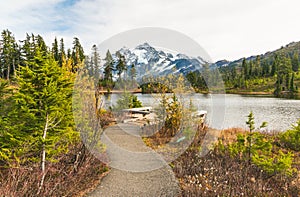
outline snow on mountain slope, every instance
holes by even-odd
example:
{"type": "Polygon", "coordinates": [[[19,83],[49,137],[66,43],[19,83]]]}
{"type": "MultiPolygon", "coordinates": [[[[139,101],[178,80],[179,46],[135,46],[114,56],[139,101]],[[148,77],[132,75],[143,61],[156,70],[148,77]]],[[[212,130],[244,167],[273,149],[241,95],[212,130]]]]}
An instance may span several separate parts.
{"type": "MultiPolygon", "coordinates": [[[[185,75],[191,72],[201,69],[203,64],[208,63],[200,57],[190,57],[185,54],[176,54],[175,52],[171,52],[166,50],[160,50],[146,43],[139,45],[132,49],[127,49],[129,48],[124,47],[119,50],[120,53],[125,56],[127,66],[134,64],[137,71],[137,79],[148,75],[157,76],[170,74],[174,74],[179,72],[185,75]]],[[[113,55],[114,59],[117,56],[113,55]]]]}

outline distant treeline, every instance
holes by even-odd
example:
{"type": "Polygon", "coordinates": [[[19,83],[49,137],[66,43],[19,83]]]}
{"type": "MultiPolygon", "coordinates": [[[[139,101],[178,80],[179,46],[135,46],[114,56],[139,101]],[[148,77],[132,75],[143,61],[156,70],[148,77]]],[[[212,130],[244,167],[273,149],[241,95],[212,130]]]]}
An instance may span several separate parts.
{"type": "MultiPolygon", "coordinates": [[[[297,93],[300,80],[299,69],[299,56],[298,51],[286,51],[280,50],[267,57],[259,56],[253,59],[248,59],[244,58],[240,64],[226,66],[218,68],[225,84],[226,90],[230,92],[232,90],[253,92],[251,91],[258,91],[262,92],[265,91],[272,92],[276,96],[282,96],[282,94],[287,94],[292,95],[297,93]]],[[[207,66],[204,66],[202,72],[193,72],[188,74],[187,77],[196,90],[201,91],[207,91],[207,84],[213,84],[220,75],[213,68],[207,73],[207,66]]]]}

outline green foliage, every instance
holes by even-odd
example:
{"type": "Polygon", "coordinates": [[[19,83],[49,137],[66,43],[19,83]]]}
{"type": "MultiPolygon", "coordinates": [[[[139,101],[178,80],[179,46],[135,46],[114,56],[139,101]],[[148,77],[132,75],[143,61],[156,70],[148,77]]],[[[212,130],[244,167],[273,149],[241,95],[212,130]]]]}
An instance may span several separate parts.
{"type": "Polygon", "coordinates": [[[68,145],[77,135],[73,129],[73,120],[71,103],[72,91],[72,78],[68,77],[66,72],[56,63],[52,56],[48,55],[44,56],[38,48],[34,59],[29,62],[27,66],[22,66],[18,75],[18,82],[19,86],[18,91],[14,96],[14,100],[16,101],[16,107],[13,113],[15,117],[18,117],[18,130],[19,128],[18,136],[22,139],[28,153],[32,153],[32,159],[35,159],[39,155],[33,154],[41,151],[42,144],[46,146],[47,156],[50,159],[66,149],[68,145]],[[43,136],[45,131],[46,133],[44,138],[43,136]]]}
{"type": "MultiPolygon", "coordinates": [[[[254,132],[251,136],[251,140],[252,144],[251,149],[251,162],[257,166],[270,175],[278,174],[282,174],[290,176],[295,171],[292,167],[293,157],[294,156],[291,152],[283,153],[280,149],[277,153],[273,151],[273,141],[268,137],[258,132],[254,132]]],[[[238,156],[243,159],[248,158],[249,144],[249,140],[250,134],[244,135],[239,134],[237,137],[237,141],[228,145],[227,147],[223,148],[223,151],[227,149],[231,157],[236,157],[238,156]]]]}
{"type": "Polygon", "coordinates": [[[274,174],[281,173],[286,175],[291,176],[295,170],[292,167],[293,157],[294,155],[290,152],[289,152],[286,154],[279,150],[278,154],[254,154],[252,157],[252,159],[253,163],[262,169],[269,174],[273,175],[274,174]]]}
{"type": "Polygon", "coordinates": [[[179,101],[175,94],[172,94],[172,96],[166,96],[166,94],[163,94],[160,103],[161,108],[160,108],[162,111],[158,113],[158,114],[163,117],[159,117],[166,122],[164,122],[165,130],[164,135],[170,137],[171,137],[175,136],[178,131],[178,130],[180,127],[181,121],[183,117],[183,107],[181,103],[179,101]]]}
{"type": "Polygon", "coordinates": [[[118,51],[116,54],[117,58],[118,58],[117,62],[116,69],[118,72],[119,80],[121,80],[121,76],[124,70],[125,72],[127,69],[124,55],[123,55],[118,51]]]}
{"type": "Polygon", "coordinates": [[[141,85],[140,86],[142,90],[142,93],[149,93],[147,94],[154,93],[164,93],[171,92],[173,91],[169,89],[171,88],[169,88],[164,84],[162,84],[158,82],[150,82],[148,83],[144,83],[141,85]]]}
{"type": "MultiPolygon", "coordinates": [[[[283,48],[274,52],[269,53],[262,56],[258,56],[254,59],[253,57],[241,60],[235,63],[231,63],[227,66],[219,68],[222,75],[227,92],[235,93],[244,92],[265,92],[269,93],[273,92],[275,96],[280,97],[294,97],[296,88],[293,87],[298,80],[295,82],[291,80],[291,76],[299,71],[299,43],[296,43],[295,48],[291,47],[283,48]]],[[[203,81],[197,80],[191,75],[188,75],[190,81],[194,86],[201,87],[199,86],[204,85],[203,81]],[[194,84],[195,81],[199,81],[195,85],[194,84]]],[[[199,77],[196,74],[196,78],[201,78],[199,77]]],[[[209,79],[212,79],[211,75],[209,79]]]]}
{"type": "MultiPolygon", "coordinates": [[[[237,141],[232,143],[227,146],[227,150],[232,157],[240,156],[240,158],[247,159],[253,164],[254,164],[270,175],[281,174],[290,176],[295,171],[292,167],[293,157],[294,156],[291,152],[285,153],[280,150],[277,152],[274,151],[275,148],[273,144],[273,138],[265,134],[258,132],[254,132],[255,130],[254,116],[251,111],[248,117],[247,124],[251,133],[244,135],[238,134],[237,141]]],[[[261,128],[266,127],[265,121],[260,127],[261,128]]]]}
{"type": "Polygon", "coordinates": [[[296,125],[293,125],[293,129],[287,131],[281,134],[280,135],[280,140],[284,145],[286,147],[292,150],[299,151],[300,151],[300,119],[299,119],[296,125]]]}
{"type": "Polygon", "coordinates": [[[246,152],[246,148],[245,144],[246,140],[245,141],[245,136],[244,136],[240,134],[238,134],[237,137],[237,141],[236,143],[232,143],[228,145],[228,150],[230,154],[230,156],[235,157],[241,154],[244,154],[246,152]]]}
{"type": "Polygon", "coordinates": [[[20,54],[18,48],[18,46],[13,35],[11,34],[13,33],[8,30],[4,30],[1,34],[1,38],[2,38],[0,42],[1,47],[0,50],[0,77],[4,78],[8,80],[12,78],[14,76],[19,64],[20,54]]]}
{"type": "MultiPolygon", "coordinates": [[[[9,101],[10,97],[7,84],[8,84],[7,81],[0,79],[0,101],[1,99],[0,106],[0,161],[4,160],[8,161],[12,154],[13,153],[11,149],[11,141],[16,141],[12,135],[11,132],[13,125],[10,125],[9,119],[7,115],[9,111],[9,101]]],[[[16,146],[16,143],[12,144],[16,146]]]]}
{"type": "Polygon", "coordinates": [[[294,54],[292,58],[292,63],[291,61],[292,65],[292,69],[294,72],[298,72],[299,68],[299,58],[298,53],[294,52],[294,54]]]}
{"type": "Polygon", "coordinates": [[[109,50],[108,50],[106,54],[105,60],[106,62],[104,66],[104,80],[109,81],[107,82],[112,82],[112,76],[113,66],[114,62],[111,54],[109,50]]]}
{"type": "Polygon", "coordinates": [[[252,112],[253,111],[251,111],[248,116],[248,120],[246,122],[247,126],[248,125],[250,132],[254,130],[255,129],[254,116],[252,112]]]}
{"type": "Polygon", "coordinates": [[[77,72],[78,69],[80,64],[82,63],[85,57],[83,48],[78,38],[76,37],[74,37],[73,43],[73,47],[71,56],[72,60],[72,70],[73,72],[77,72]]]}
{"type": "Polygon", "coordinates": [[[133,95],[129,93],[125,93],[117,100],[117,104],[114,108],[117,110],[131,108],[135,108],[142,107],[142,105],[141,101],[139,101],[136,95],[133,95]]]}

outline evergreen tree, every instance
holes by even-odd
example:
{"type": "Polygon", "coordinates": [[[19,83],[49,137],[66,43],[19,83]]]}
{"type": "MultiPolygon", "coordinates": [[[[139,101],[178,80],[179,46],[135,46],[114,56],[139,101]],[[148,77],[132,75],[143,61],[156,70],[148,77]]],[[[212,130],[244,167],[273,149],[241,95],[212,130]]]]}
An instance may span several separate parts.
{"type": "Polygon", "coordinates": [[[129,74],[132,81],[134,81],[137,75],[136,70],[134,64],[132,64],[129,74]]]}
{"type": "Polygon", "coordinates": [[[277,96],[279,96],[281,91],[284,90],[289,90],[289,76],[292,71],[292,68],[291,59],[282,53],[279,54],[275,56],[275,62],[276,70],[277,80],[275,84],[275,89],[274,94],[277,96]],[[284,79],[286,80],[284,84],[284,79]]]}
{"type": "Polygon", "coordinates": [[[19,139],[14,135],[19,132],[17,131],[19,130],[15,129],[15,125],[11,120],[10,113],[13,109],[12,108],[13,104],[12,93],[8,88],[8,83],[6,80],[0,79],[0,101],[1,99],[0,106],[0,161],[5,162],[9,165],[9,162],[16,153],[15,147],[18,147],[20,143],[20,139],[19,139]]]}
{"type": "MultiPolygon", "coordinates": [[[[250,133],[249,134],[248,139],[247,137],[248,145],[248,154],[249,162],[251,162],[251,157],[253,141],[252,142],[253,132],[256,128],[255,127],[254,116],[252,111],[251,111],[248,116],[248,120],[246,122],[247,126],[248,125],[250,133]]],[[[267,125],[266,121],[265,123],[264,121],[260,127],[259,127],[260,129],[266,127],[267,125]]]]}
{"type": "Polygon", "coordinates": [[[93,45],[92,50],[91,64],[92,74],[94,77],[96,83],[98,83],[100,78],[100,55],[98,51],[98,49],[96,45],[93,45]]]}
{"type": "Polygon", "coordinates": [[[18,91],[15,97],[17,104],[15,112],[19,118],[19,122],[20,128],[19,135],[23,135],[24,145],[26,144],[27,150],[31,154],[32,160],[40,160],[41,164],[42,174],[43,174],[40,185],[40,190],[43,185],[45,174],[45,168],[46,160],[51,160],[59,153],[66,150],[68,145],[74,136],[77,137],[77,135],[73,130],[73,119],[71,107],[72,87],[72,82],[73,82],[64,70],[60,67],[50,54],[45,55],[42,50],[38,47],[34,59],[28,62],[28,65],[22,66],[18,76],[18,91]],[[41,154],[40,159],[38,159],[37,151],[41,154]]]}
{"type": "Polygon", "coordinates": [[[66,60],[66,56],[65,52],[64,41],[62,37],[60,40],[60,42],[58,56],[58,62],[60,66],[62,66],[66,60]]]}
{"type": "Polygon", "coordinates": [[[262,63],[262,76],[265,77],[269,76],[270,72],[269,74],[270,70],[270,67],[266,60],[265,59],[262,63]]]}
{"type": "Polygon", "coordinates": [[[34,41],[33,43],[31,39],[32,37],[28,34],[26,34],[26,39],[20,42],[22,42],[23,43],[21,49],[21,57],[20,64],[23,66],[25,66],[27,61],[33,59],[35,54],[35,46],[34,41]]]}
{"type": "Polygon", "coordinates": [[[277,66],[276,68],[277,62],[276,64],[277,59],[276,57],[272,64],[271,68],[271,72],[270,75],[273,76],[276,74],[277,66]]]}
{"type": "Polygon", "coordinates": [[[84,58],[85,57],[83,48],[80,43],[79,39],[76,37],[75,36],[73,43],[73,47],[71,56],[72,58],[73,65],[72,70],[73,72],[77,72],[79,65],[83,62],[84,58]]]}
{"type": "Polygon", "coordinates": [[[105,84],[108,88],[112,88],[111,86],[113,81],[112,76],[113,68],[113,64],[114,64],[112,56],[109,50],[108,50],[106,54],[106,56],[104,60],[106,61],[104,67],[104,78],[105,84]]]}
{"type": "Polygon", "coordinates": [[[250,59],[249,64],[249,79],[253,77],[253,63],[250,59]]]}
{"type": "Polygon", "coordinates": [[[289,85],[290,89],[288,89],[292,92],[295,92],[294,83],[295,73],[292,73],[292,77],[290,83],[290,87],[289,85]]]}
{"type": "Polygon", "coordinates": [[[246,58],[243,58],[242,65],[243,72],[245,79],[248,79],[248,75],[249,73],[248,69],[248,65],[246,61],[246,58]]]}
{"type": "Polygon", "coordinates": [[[71,59],[72,58],[72,54],[71,49],[68,49],[67,52],[67,59],[71,59]]]}
{"type": "Polygon", "coordinates": [[[286,76],[286,80],[285,85],[287,92],[289,90],[290,84],[290,76],[289,72],[286,76]]]}
{"type": "Polygon", "coordinates": [[[1,42],[2,48],[1,46],[0,57],[0,76],[8,80],[14,75],[18,62],[15,60],[19,59],[17,57],[18,51],[17,53],[18,48],[14,37],[10,31],[8,30],[4,30],[1,34],[2,39],[1,42]]]}
{"type": "Polygon", "coordinates": [[[260,56],[257,56],[255,62],[254,67],[254,71],[253,75],[256,77],[262,76],[261,75],[260,69],[261,67],[261,63],[260,58],[261,60],[260,56]]]}
{"type": "Polygon", "coordinates": [[[121,80],[121,74],[122,74],[125,69],[126,71],[126,66],[125,57],[118,51],[116,54],[116,55],[118,59],[117,61],[118,61],[116,65],[116,69],[118,72],[119,80],[121,80]]]}
{"type": "Polygon", "coordinates": [[[93,76],[94,71],[93,64],[91,58],[87,55],[84,60],[84,66],[86,74],[89,74],[87,75],[91,77],[92,76],[93,76]]]}
{"type": "Polygon", "coordinates": [[[292,61],[292,69],[295,73],[296,72],[299,70],[299,60],[298,53],[296,52],[294,52],[294,54],[291,61],[292,61]]]}
{"type": "MultiPolygon", "coordinates": [[[[35,42],[36,46],[35,48],[37,49],[38,47],[39,49],[43,54],[44,55],[46,55],[48,52],[48,48],[43,38],[41,37],[43,36],[38,35],[36,38],[35,42]]],[[[37,51],[36,49],[35,51],[37,51]]]]}
{"type": "Polygon", "coordinates": [[[55,61],[59,61],[59,55],[58,44],[57,39],[55,36],[54,43],[52,45],[52,53],[55,60],[55,61]]]}

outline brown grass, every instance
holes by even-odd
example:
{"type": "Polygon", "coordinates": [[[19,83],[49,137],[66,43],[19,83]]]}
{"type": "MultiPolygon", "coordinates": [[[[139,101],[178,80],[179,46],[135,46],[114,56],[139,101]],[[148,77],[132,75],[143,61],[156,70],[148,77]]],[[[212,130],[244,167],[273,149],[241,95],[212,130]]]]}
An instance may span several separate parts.
{"type": "MultiPolygon", "coordinates": [[[[247,160],[233,157],[227,152],[222,151],[216,148],[208,152],[208,154],[202,157],[200,156],[198,147],[202,144],[203,137],[210,130],[206,128],[202,130],[199,130],[195,140],[190,148],[176,160],[172,163],[173,171],[174,171],[182,189],[182,196],[300,196],[300,174],[289,177],[279,174],[271,176],[261,170],[253,164],[249,164],[247,160]]],[[[237,128],[227,129],[220,132],[220,139],[224,145],[235,141],[238,133],[244,134],[247,131],[237,128]]],[[[300,171],[300,165],[294,166],[300,171]]],[[[299,155],[295,157],[298,158],[299,155]]]]}
{"type": "Polygon", "coordinates": [[[87,192],[97,185],[108,169],[106,165],[102,163],[91,155],[81,143],[71,149],[69,153],[61,156],[58,163],[48,163],[47,165],[45,181],[44,185],[39,195],[37,195],[38,191],[38,188],[41,176],[41,170],[37,164],[17,167],[19,168],[6,168],[2,167],[0,170],[0,192],[1,196],[19,197],[26,196],[82,196],[87,192]]]}

